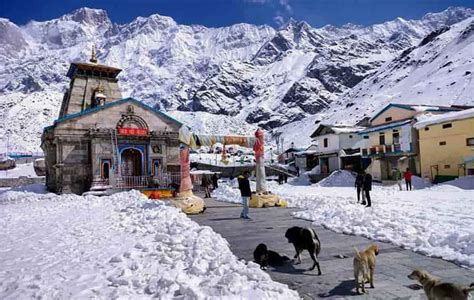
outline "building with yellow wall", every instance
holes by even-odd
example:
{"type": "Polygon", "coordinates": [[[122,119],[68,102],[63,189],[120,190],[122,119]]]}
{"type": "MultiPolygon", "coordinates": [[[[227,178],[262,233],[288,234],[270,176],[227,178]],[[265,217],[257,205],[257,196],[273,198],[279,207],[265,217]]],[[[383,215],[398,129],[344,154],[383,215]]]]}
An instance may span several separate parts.
{"type": "Polygon", "coordinates": [[[418,130],[420,155],[421,174],[424,178],[428,178],[434,182],[440,182],[452,179],[456,177],[468,175],[474,175],[474,108],[461,111],[421,118],[414,126],[418,130]]]}
{"type": "Polygon", "coordinates": [[[361,154],[362,158],[371,158],[371,163],[367,170],[375,180],[395,180],[395,170],[397,169],[403,172],[408,168],[415,174],[420,174],[421,170],[418,152],[418,131],[412,127],[415,122],[415,118],[421,114],[429,113],[434,114],[443,114],[449,112],[458,111],[462,108],[440,106],[422,105],[396,104],[391,103],[374,115],[370,120],[370,126],[358,133],[363,136],[364,145],[361,149],[361,154]]]}

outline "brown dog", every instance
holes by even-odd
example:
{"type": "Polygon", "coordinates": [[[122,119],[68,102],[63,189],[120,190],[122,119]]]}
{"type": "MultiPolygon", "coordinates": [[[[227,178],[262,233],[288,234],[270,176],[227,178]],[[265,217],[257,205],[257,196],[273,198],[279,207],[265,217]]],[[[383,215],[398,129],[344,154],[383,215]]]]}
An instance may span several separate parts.
{"type": "Polygon", "coordinates": [[[371,244],[365,251],[359,252],[355,247],[355,256],[353,261],[354,273],[357,294],[361,294],[359,288],[362,287],[362,293],[366,293],[365,287],[365,283],[369,282],[371,288],[374,288],[374,273],[375,269],[376,257],[379,251],[377,244],[371,244]]]}
{"type": "Polygon", "coordinates": [[[421,270],[415,270],[407,277],[413,280],[418,280],[422,285],[424,289],[425,293],[429,300],[440,300],[444,299],[459,300],[468,300],[469,292],[474,290],[474,282],[469,288],[465,288],[451,283],[444,283],[439,280],[431,276],[428,272],[421,270]]]}

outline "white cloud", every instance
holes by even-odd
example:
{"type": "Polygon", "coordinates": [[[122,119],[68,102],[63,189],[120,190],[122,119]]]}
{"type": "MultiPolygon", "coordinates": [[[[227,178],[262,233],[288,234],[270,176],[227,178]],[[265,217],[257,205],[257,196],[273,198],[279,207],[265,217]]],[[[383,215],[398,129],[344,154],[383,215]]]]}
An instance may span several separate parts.
{"type": "Polygon", "coordinates": [[[273,21],[279,26],[283,26],[281,25],[285,24],[285,20],[283,16],[278,14],[275,17],[274,15],[273,21]]]}
{"type": "Polygon", "coordinates": [[[291,5],[289,4],[289,0],[279,0],[280,5],[282,6],[287,13],[292,14],[293,11],[291,5]]]}

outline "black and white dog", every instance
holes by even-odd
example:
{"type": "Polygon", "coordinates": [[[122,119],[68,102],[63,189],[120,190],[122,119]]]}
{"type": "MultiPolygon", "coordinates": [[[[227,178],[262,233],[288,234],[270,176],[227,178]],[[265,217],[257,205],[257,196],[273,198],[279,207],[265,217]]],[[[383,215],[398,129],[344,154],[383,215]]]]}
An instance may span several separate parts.
{"type": "Polygon", "coordinates": [[[295,248],[296,252],[294,258],[297,258],[297,264],[301,263],[301,252],[306,249],[309,253],[314,263],[312,267],[308,270],[313,270],[317,265],[318,271],[318,275],[321,275],[322,273],[320,268],[318,256],[321,250],[321,244],[319,239],[314,229],[310,228],[304,228],[295,226],[287,230],[285,236],[288,240],[288,242],[293,244],[295,248]]]}
{"type": "Polygon", "coordinates": [[[273,267],[281,266],[291,260],[286,256],[282,256],[276,252],[271,250],[268,250],[267,246],[265,244],[261,243],[256,248],[253,254],[254,256],[254,261],[258,264],[259,264],[261,269],[264,269],[269,265],[273,267]]]}

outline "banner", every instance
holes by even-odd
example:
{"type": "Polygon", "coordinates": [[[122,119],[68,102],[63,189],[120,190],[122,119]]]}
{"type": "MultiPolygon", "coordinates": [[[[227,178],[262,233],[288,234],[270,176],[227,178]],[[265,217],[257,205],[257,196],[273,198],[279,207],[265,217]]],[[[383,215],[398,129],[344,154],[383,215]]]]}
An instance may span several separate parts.
{"type": "Polygon", "coordinates": [[[148,132],[146,128],[118,128],[118,134],[120,135],[124,135],[141,136],[145,136],[149,133],[148,132]]]}

